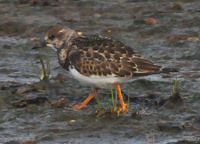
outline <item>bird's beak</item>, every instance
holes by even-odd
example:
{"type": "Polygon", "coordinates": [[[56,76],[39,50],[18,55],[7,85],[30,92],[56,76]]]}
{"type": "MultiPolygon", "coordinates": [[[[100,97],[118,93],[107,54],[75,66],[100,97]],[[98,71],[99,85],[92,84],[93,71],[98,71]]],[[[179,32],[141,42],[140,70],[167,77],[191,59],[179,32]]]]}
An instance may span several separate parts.
{"type": "Polygon", "coordinates": [[[46,47],[46,42],[44,40],[43,42],[33,47],[32,49],[37,49],[46,47]]]}

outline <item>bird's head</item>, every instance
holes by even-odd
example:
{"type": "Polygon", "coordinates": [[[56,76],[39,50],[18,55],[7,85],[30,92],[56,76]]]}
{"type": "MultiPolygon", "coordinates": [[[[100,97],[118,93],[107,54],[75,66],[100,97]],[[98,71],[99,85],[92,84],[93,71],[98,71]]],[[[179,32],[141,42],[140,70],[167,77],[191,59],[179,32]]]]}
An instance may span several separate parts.
{"type": "Polygon", "coordinates": [[[42,47],[46,46],[51,48],[55,50],[56,52],[59,48],[60,49],[65,45],[69,45],[70,41],[77,36],[77,33],[73,30],[64,26],[55,26],[51,27],[48,31],[45,36],[44,41],[41,46],[37,46],[32,49],[35,49],[41,47],[42,47]]]}

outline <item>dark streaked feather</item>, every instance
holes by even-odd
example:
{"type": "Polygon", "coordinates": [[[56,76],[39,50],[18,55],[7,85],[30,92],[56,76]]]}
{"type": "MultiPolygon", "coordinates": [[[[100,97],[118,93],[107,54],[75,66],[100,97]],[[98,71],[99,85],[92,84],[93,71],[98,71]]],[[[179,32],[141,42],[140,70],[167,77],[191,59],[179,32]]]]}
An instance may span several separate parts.
{"type": "Polygon", "coordinates": [[[162,67],[161,72],[164,73],[177,72],[178,72],[178,69],[174,68],[163,68],[162,67]]]}
{"type": "Polygon", "coordinates": [[[95,35],[91,35],[93,36],[80,36],[76,38],[72,41],[72,47],[76,47],[69,52],[69,60],[71,64],[75,67],[78,72],[86,76],[92,76],[90,75],[103,77],[107,76],[110,77],[114,76],[119,77],[124,77],[141,76],[160,73],[166,73],[168,69],[163,69],[159,66],[157,66],[150,62],[142,58],[134,52],[133,52],[131,48],[129,47],[124,46],[121,42],[95,35]]]}

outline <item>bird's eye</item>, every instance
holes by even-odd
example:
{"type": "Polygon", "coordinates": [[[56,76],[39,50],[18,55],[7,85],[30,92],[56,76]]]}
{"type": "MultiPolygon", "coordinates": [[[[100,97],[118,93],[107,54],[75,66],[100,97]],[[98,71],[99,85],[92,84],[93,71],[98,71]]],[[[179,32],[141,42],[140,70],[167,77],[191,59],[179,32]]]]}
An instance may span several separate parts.
{"type": "Polygon", "coordinates": [[[55,35],[50,35],[49,38],[51,40],[53,40],[55,37],[55,35]]]}

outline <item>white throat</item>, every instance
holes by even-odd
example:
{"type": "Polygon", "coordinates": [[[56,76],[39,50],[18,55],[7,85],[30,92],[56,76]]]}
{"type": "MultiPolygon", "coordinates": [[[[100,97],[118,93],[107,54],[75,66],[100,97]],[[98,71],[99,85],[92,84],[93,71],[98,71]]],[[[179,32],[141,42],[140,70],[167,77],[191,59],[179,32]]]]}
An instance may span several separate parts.
{"type": "Polygon", "coordinates": [[[57,51],[57,50],[54,45],[50,44],[46,44],[48,48],[49,47],[53,49],[53,50],[57,51]]]}
{"type": "Polygon", "coordinates": [[[69,42],[74,33],[74,32],[75,31],[71,30],[67,39],[66,40],[67,44],[69,42]]]}

